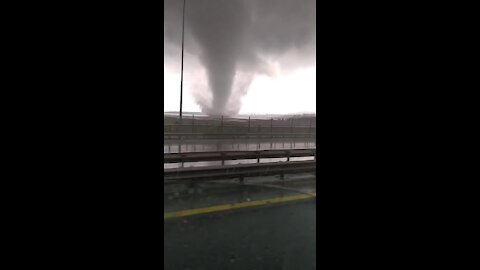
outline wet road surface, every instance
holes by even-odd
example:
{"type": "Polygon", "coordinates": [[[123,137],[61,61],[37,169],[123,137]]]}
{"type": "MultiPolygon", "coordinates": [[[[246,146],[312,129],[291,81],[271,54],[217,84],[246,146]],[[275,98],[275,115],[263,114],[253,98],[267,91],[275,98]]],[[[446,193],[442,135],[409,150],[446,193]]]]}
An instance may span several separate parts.
{"type": "Polygon", "coordinates": [[[316,269],[316,203],[313,199],[309,201],[296,202],[280,205],[238,210],[231,212],[217,213],[174,220],[164,222],[164,263],[165,269],[274,269],[316,269]]]}
{"type": "MultiPolygon", "coordinates": [[[[315,269],[316,263],[316,198],[311,198],[304,200],[225,211],[180,218],[176,218],[164,221],[164,263],[165,269],[308,269],[315,269]]],[[[300,193],[290,190],[284,190],[266,187],[219,184],[209,183],[210,186],[185,187],[166,186],[165,190],[164,211],[174,211],[182,208],[203,207],[217,204],[237,202],[247,200],[257,200],[268,197],[289,196],[300,193]]],[[[300,187],[293,187],[311,191],[315,189],[314,184],[308,181],[300,187]]],[[[250,183],[256,183],[263,182],[259,179],[250,183]]]]}

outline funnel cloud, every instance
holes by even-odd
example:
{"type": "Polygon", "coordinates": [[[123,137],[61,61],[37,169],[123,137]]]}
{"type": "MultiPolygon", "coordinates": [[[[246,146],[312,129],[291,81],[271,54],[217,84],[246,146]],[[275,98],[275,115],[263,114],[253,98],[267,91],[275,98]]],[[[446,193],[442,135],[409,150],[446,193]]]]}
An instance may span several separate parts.
{"type": "MultiPolygon", "coordinates": [[[[205,71],[206,84],[194,95],[203,112],[212,115],[236,115],[241,107],[241,99],[246,93],[255,75],[262,75],[274,76],[291,71],[297,68],[315,65],[315,56],[316,36],[315,32],[316,8],[316,0],[186,0],[185,23],[185,44],[184,81],[188,80],[192,67],[187,65],[187,57],[195,57],[205,71]]],[[[164,43],[165,66],[180,66],[180,60],[183,0],[165,0],[164,43]]]]}

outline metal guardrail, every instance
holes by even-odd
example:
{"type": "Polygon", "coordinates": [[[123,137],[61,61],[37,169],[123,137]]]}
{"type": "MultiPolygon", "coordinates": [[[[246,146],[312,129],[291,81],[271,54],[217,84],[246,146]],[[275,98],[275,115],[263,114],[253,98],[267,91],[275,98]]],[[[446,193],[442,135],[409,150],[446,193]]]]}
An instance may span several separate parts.
{"type": "Polygon", "coordinates": [[[181,163],[188,162],[211,161],[222,161],[223,165],[225,160],[255,159],[257,159],[257,163],[259,163],[259,160],[263,158],[287,158],[287,161],[289,161],[291,157],[305,157],[316,156],[316,149],[286,149],[284,150],[267,150],[245,151],[226,151],[204,152],[169,153],[164,153],[164,163],[181,163]]]}
{"type": "Polygon", "coordinates": [[[271,138],[315,138],[317,133],[164,133],[164,140],[172,140],[195,139],[248,139],[271,138]]]}
{"type": "Polygon", "coordinates": [[[247,126],[236,124],[193,124],[172,124],[174,125],[167,124],[163,126],[164,132],[167,133],[233,133],[256,133],[260,134],[269,133],[314,133],[317,127],[313,126],[291,126],[267,124],[247,126]]]}
{"type": "Polygon", "coordinates": [[[219,166],[194,167],[175,169],[164,169],[164,181],[211,181],[213,180],[239,178],[241,182],[247,177],[281,175],[282,178],[285,174],[290,174],[314,172],[316,171],[316,161],[294,161],[292,162],[262,163],[219,166]]]}

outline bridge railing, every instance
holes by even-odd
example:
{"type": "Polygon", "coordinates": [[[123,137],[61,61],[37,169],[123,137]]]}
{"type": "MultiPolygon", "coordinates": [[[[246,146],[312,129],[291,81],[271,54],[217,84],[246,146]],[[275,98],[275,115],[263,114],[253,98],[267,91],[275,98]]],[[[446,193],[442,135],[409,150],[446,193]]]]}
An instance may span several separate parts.
{"type": "Polygon", "coordinates": [[[244,139],[281,138],[315,138],[317,133],[254,133],[164,133],[164,140],[176,140],[199,139],[244,139]]]}
{"type": "Polygon", "coordinates": [[[293,161],[291,162],[265,163],[244,164],[221,166],[194,167],[175,169],[164,169],[164,182],[193,181],[212,181],[214,180],[238,178],[242,183],[246,177],[265,176],[280,175],[283,180],[284,174],[315,173],[316,169],[316,161],[293,161]]]}
{"type": "Polygon", "coordinates": [[[315,127],[303,126],[292,127],[290,126],[271,126],[273,127],[265,126],[251,126],[251,127],[232,125],[225,125],[221,126],[213,125],[197,125],[175,124],[165,124],[164,127],[164,133],[314,133],[316,128],[315,127]]]}
{"type": "Polygon", "coordinates": [[[315,123],[315,118],[287,119],[249,119],[241,119],[218,117],[220,118],[198,119],[191,117],[179,120],[164,122],[164,133],[314,133],[316,128],[315,123]]]}
{"type": "Polygon", "coordinates": [[[184,162],[216,161],[221,161],[223,166],[226,160],[235,160],[256,159],[259,164],[260,159],[269,158],[286,158],[289,162],[291,157],[314,157],[316,160],[316,149],[285,149],[283,150],[267,150],[245,151],[226,151],[204,152],[195,152],[173,153],[164,153],[164,163],[182,163],[182,167],[184,162]]]}

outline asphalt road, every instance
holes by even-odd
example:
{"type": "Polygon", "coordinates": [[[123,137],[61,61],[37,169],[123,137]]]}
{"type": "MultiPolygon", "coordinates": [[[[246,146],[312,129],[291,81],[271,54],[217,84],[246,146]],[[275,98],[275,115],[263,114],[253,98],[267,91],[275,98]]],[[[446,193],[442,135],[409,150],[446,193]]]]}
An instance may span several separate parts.
{"type": "MultiPolygon", "coordinates": [[[[315,269],[316,265],[316,198],[291,202],[239,209],[174,219],[164,221],[164,263],[165,269],[180,269],[184,270],[205,269],[315,269]]],[[[245,194],[245,188],[238,189],[238,194],[245,194]]],[[[203,195],[207,197],[218,196],[207,192],[203,195]]],[[[229,189],[228,194],[236,193],[229,189]]],[[[218,189],[214,192],[222,191],[218,189]]],[[[223,203],[226,198],[222,198],[223,203]]]]}

